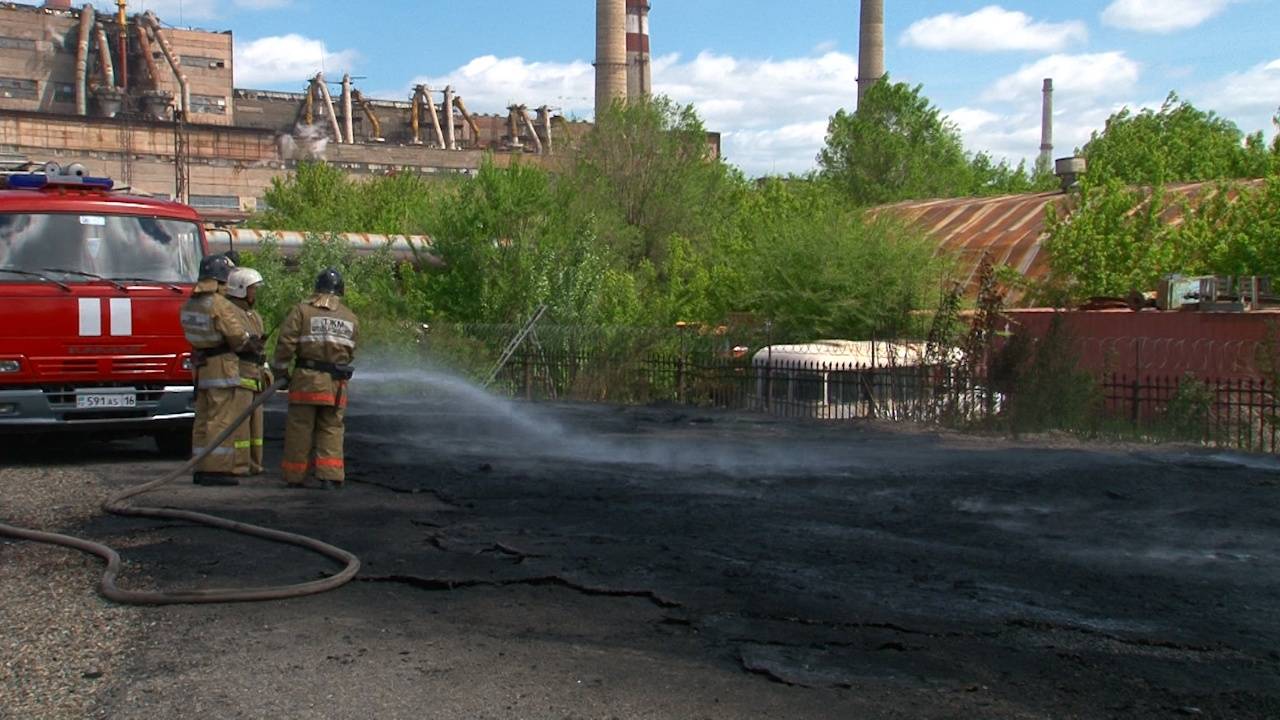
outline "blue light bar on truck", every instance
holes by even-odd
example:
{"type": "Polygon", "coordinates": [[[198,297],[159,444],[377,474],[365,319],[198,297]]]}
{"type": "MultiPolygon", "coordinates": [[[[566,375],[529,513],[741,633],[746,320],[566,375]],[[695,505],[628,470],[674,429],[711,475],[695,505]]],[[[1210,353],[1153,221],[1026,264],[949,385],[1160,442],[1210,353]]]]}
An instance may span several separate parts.
{"type": "Polygon", "coordinates": [[[114,186],[113,180],[109,178],[66,175],[51,176],[37,173],[17,174],[8,175],[5,179],[7,186],[12,189],[25,189],[36,190],[51,187],[83,187],[104,190],[111,190],[114,186]]]}

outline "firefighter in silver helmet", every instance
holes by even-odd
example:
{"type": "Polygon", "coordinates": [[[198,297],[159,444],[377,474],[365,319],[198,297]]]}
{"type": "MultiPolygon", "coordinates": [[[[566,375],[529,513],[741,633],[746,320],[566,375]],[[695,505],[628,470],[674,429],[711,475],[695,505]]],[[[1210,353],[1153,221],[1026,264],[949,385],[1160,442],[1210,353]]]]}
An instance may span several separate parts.
{"type": "MultiPolygon", "coordinates": [[[[209,442],[232,425],[252,401],[252,394],[241,386],[238,352],[263,352],[261,341],[255,340],[245,326],[243,313],[224,296],[226,285],[234,266],[224,255],[212,255],[201,261],[198,282],[191,297],[181,308],[181,322],[187,339],[193,348],[192,361],[196,390],[195,422],[193,429],[193,453],[198,455],[205,451],[209,442]]],[[[193,479],[197,485],[238,485],[237,476],[247,475],[249,444],[248,425],[243,425],[209,453],[196,467],[193,479]]]]}
{"type": "Polygon", "coordinates": [[[279,377],[290,377],[289,404],[282,469],[286,485],[302,488],[310,471],[326,488],[341,489],[345,480],[344,423],[348,383],[353,374],[352,364],[358,340],[358,321],[354,313],[344,305],[345,283],[340,271],[330,267],[318,275],[313,296],[293,308],[282,325],[271,367],[279,377]]]}
{"type": "MultiPolygon", "coordinates": [[[[263,318],[255,309],[258,290],[264,281],[260,273],[252,268],[238,267],[230,274],[225,294],[235,306],[242,311],[246,328],[252,337],[256,338],[260,346],[265,344],[265,331],[263,318]]],[[[274,382],[268,365],[265,353],[260,351],[239,353],[240,386],[257,396],[265,392],[274,382]]],[[[264,413],[262,407],[258,407],[249,420],[249,448],[247,474],[256,476],[263,473],[264,429],[264,413]]]]}

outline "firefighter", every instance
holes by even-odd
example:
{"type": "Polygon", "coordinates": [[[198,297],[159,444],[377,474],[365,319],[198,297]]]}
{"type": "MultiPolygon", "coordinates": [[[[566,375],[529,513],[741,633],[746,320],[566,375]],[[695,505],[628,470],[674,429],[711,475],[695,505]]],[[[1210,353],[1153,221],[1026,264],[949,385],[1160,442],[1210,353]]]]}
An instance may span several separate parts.
{"type": "Polygon", "coordinates": [[[322,488],[341,489],[345,480],[345,465],[343,452],[344,420],[349,381],[353,374],[352,362],[358,339],[357,317],[341,301],[345,291],[344,279],[336,269],[328,268],[318,275],[312,297],[292,308],[281,327],[272,367],[278,376],[290,378],[289,403],[282,468],[285,483],[290,487],[304,487],[309,471],[313,471],[322,488]]]}
{"type": "MultiPolygon", "coordinates": [[[[193,347],[192,363],[196,389],[196,415],[193,431],[193,453],[200,454],[212,440],[232,424],[252,403],[252,393],[241,386],[238,352],[263,352],[261,342],[255,340],[245,326],[243,313],[223,295],[234,265],[224,255],[207,256],[201,262],[198,282],[191,297],[181,309],[181,322],[187,339],[193,347]]],[[[240,484],[236,476],[247,474],[249,447],[248,424],[243,424],[197,465],[193,480],[198,485],[227,486],[240,484]]]]}
{"type": "MultiPolygon", "coordinates": [[[[265,345],[265,332],[263,319],[255,309],[257,290],[264,280],[259,272],[250,268],[237,267],[230,275],[227,285],[226,294],[233,304],[243,312],[246,329],[259,345],[265,345]]],[[[264,352],[240,352],[239,374],[242,387],[259,396],[274,383],[264,352]]],[[[254,476],[263,474],[264,426],[264,413],[262,407],[257,407],[249,421],[249,450],[247,474],[254,476]]]]}

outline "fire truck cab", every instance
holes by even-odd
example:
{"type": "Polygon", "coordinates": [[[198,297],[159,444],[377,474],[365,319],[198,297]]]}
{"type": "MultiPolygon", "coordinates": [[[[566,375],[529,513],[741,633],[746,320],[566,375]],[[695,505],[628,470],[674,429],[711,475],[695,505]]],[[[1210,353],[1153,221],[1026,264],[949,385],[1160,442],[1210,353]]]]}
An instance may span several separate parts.
{"type": "Polygon", "coordinates": [[[100,434],[151,434],[165,453],[180,453],[189,448],[194,406],[190,353],[179,319],[180,309],[193,288],[207,244],[197,212],[175,202],[113,193],[110,179],[86,177],[77,165],[66,171],[50,163],[42,173],[6,173],[0,176],[0,431],[32,432],[80,428],[100,434]]]}

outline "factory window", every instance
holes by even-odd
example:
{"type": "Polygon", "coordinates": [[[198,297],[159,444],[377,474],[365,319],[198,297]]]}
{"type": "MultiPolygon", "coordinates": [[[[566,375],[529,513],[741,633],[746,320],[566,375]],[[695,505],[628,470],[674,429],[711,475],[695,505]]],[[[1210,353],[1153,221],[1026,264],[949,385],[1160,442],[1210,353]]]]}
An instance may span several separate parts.
{"type": "Polygon", "coordinates": [[[240,200],[238,196],[209,195],[191,195],[189,204],[193,207],[199,208],[212,209],[240,210],[240,200]]]}
{"type": "Polygon", "coordinates": [[[225,98],[220,96],[191,95],[191,112],[196,113],[223,115],[227,113],[227,102],[225,98]]]}
{"type": "Polygon", "coordinates": [[[7,99],[36,100],[38,96],[37,89],[37,83],[33,80],[20,79],[16,78],[0,77],[0,98],[7,99]]]}
{"type": "Polygon", "coordinates": [[[211,69],[220,69],[225,68],[226,64],[224,60],[209,57],[189,55],[182,55],[180,59],[181,65],[194,68],[211,69]]]}
{"type": "Polygon", "coordinates": [[[29,51],[33,51],[36,46],[35,40],[30,39],[5,36],[0,36],[0,49],[11,49],[29,51]]]}
{"type": "Polygon", "coordinates": [[[54,83],[54,94],[53,101],[57,103],[71,103],[75,102],[76,96],[74,84],[64,83],[54,83]]]}

